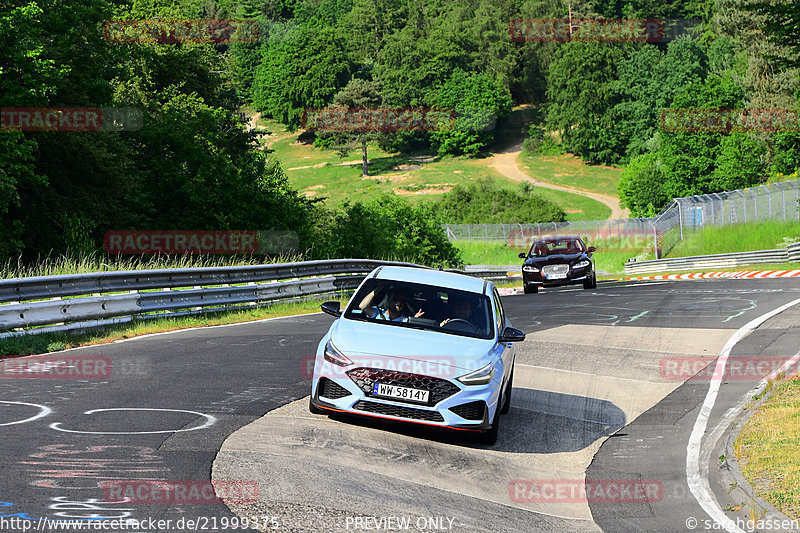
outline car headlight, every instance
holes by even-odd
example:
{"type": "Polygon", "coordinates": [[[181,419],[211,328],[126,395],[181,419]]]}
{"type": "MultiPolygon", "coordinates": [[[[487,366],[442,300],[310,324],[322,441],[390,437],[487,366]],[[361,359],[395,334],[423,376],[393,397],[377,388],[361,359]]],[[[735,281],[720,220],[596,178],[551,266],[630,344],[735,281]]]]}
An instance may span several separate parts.
{"type": "Polygon", "coordinates": [[[525,272],[539,272],[540,270],[539,268],[532,266],[523,266],[523,269],[521,269],[525,272]]]}
{"type": "Polygon", "coordinates": [[[326,345],[324,351],[324,359],[329,362],[339,366],[348,366],[353,364],[353,362],[338,350],[329,339],[326,345]]]}
{"type": "Polygon", "coordinates": [[[590,261],[586,260],[577,263],[573,265],[573,269],[579,269],[584,268],[590,265],[590,261]]]}
{"type": "Polygon", "coordinates": [[[491,363],[480,369],[460,377],[456,379],[466,385],[483,385],[490,382],[494,373],[494,365],[491,363]]]}

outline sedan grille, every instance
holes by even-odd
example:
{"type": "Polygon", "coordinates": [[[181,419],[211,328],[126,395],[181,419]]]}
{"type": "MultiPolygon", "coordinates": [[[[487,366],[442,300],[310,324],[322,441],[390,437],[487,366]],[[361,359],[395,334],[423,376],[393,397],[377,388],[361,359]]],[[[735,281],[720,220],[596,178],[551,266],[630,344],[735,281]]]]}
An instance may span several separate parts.
{"type": "Polygon", "coordinates": [[[321,378],[319,388],[320,392],[318,396],[330,399],[338,399],[350,395],[352,393],[334,381],[327,378],[321,378]]]}
{"type": "Polygon", "coordinates": [[[448,409],[460,417],[469,420],[483,420],[486,408],[485,402],[481,401],[476,401],[451,407],[448,409]]]}
{"type": "MultiPolygon", "coordinates": [[[[347,372],[348,375],[367,396],[372,396],[374,382],[378,381],[385,384],[417,389],[430,391],[428,405],[434,405],[460,391],[460,387],[445,379],[384,369],[364,368],[357,368],[347,372]]],[[[393,401],[403,402],[400,398],[393,401]]]]}
{"type": "Polygon", "coordinates": [[[553,265],[547,265],[542,268],[542,274],[549,275],[567,273],[569,270],[569,266],[565,264],[557,264],[553,265]]]}
{"type": "Polygon", "coordinates": [[[422,420],[436,422],[443,422],[444,418],[439,412],[386,404],[363,401],[359,401],[353,407],[354,409],[373,413],[410,419],[422,420]]]}

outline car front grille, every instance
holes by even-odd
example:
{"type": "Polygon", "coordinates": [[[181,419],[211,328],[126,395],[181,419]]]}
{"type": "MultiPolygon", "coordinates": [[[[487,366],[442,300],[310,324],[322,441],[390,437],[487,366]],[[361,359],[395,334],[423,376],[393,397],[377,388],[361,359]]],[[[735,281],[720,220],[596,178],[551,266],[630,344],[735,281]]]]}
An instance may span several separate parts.
{"type": "Polygon", "coordinates": [[[444,418],[439,412],[400,406],[364,401],[363,400],[356,403],[353,407],[354,409],[383,415],[435,422],[443,422],[444,418]]]}
{"type": "Polygon", "coordinates": [[[542,268],[542,273],[546,275],[550,275],[568,273],[569,269],[569,266],[565,264],[557,264],[553,265],[547,265],[542,268]]]}
{"type": "Polygon", "coordinates": [[[334,381],[327,378],[321,378],[319,388],[320,392],[318,396],[330,399],[338,399],[353,394],[334,381]]]}
{"type": "MultiPolygon", "coordinates": [[[[373,384],[377,381],[384,384],[430,391],[429,398],[427,405],[431,406],[459,392],[460,388],[448,380],[421,375],[383,369],[367,368],[357,368],[347,372],[348,375],[367,396],[372,396],[373,384]]],[[[404,402],[400,398],[393,401],[404,402]]]]}
{"type": "Polygon", "coordinates": [[[483,420],[486,407],[485,401],[475,401],[451,407],[448,409],[460,417],[469,420],[483,420]]]}

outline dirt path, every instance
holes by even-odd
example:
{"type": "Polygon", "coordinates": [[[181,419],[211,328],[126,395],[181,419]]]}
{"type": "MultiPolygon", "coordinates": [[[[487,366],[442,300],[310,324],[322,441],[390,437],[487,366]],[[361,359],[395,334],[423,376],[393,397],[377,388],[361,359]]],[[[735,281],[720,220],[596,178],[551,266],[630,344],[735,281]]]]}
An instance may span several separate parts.
{"type": "Polygon", "coordinates": [[[598,201],[611,208],[611,214],[609,219],[614,219],[629,218],[630,214],[628,210],[620,208],[618,199],[608,195],[540,181],[533,178],[519,169],[517,165],[517,158],[521,152],[521,145],[515,145],[501,152],[493,154],[489,160],[489,165],[503,175],[515,181],[522,182],[526,181],[531,183],[536,186],[573,193],[598,201]]]}

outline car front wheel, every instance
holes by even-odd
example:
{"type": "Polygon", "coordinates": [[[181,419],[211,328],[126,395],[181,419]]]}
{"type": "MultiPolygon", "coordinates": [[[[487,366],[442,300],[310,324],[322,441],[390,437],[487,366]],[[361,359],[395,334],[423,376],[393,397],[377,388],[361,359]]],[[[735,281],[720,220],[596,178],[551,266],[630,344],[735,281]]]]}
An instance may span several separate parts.
{"type": "Polygon", "coordinates": [[[485,432],[478,434],[477,441],[482,444],[493,445],[496,443],[498,436],[499,428],[499,424],[501,417],[500,409],[498,408],[495,413],[495,416],[492,425],[491,429],[485,432]]]}
{"type": "Polygon", "coordinates": [[[538,291],[538,287],[530,287],[526,285],[523,288],[525,294],[537,293],[538,291]]]}
{"type": "Polygon", "coordinates": [[[311,398],[309,398],[309,409],[310,413],[315,414],[325,414],[325,411],[324,411],[313,404],[313,402],[311,398]]]}

